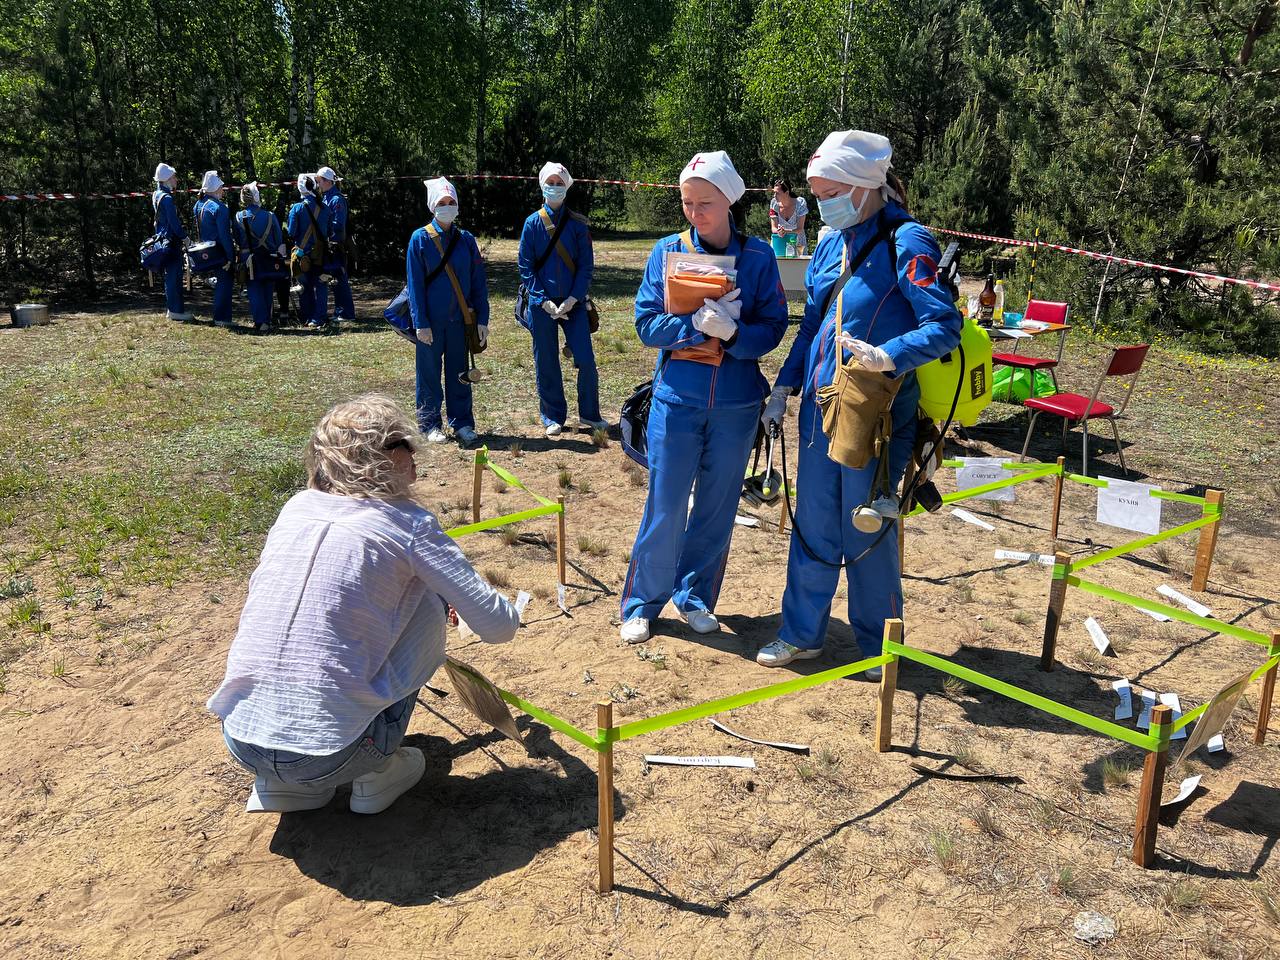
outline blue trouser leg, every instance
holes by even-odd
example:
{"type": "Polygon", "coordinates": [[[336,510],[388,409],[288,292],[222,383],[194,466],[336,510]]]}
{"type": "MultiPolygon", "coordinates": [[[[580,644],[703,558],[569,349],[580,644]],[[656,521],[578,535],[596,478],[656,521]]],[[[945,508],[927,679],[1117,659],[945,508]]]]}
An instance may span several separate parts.
{"type": "Polygon", "coordinates": [[[531,332],[540,414],[544,425],[565,424],[567,417],[567,405],[564,391],[560,358],[558,323],[540,307],[536,308],[531,307],[527,317],[531,332]]]}
{"type": "Polygon", "coordinates": [[[164,282],[167,310],[173,313],[185,313],[183,281],[184,279],[182,262],[176,260],[166,265],[164,272],[164,282]]]}
{"type": "Polygon", "coordinates": [[[328,298],[328,285],[320,280],[318,271],[314,268],[305,274],[303,282],[304,292],[310,295],[310,310],[303,309],[303,319],[322,325],[327,322],[328,298]]]}
{"type": "MultiPolygon", "coordinates": [[[[799,426],[800,442],[794,529],[790,548],[779,638],[799,648],[822,648],[841,567],[830,565],[860,556],[880,535],[857,532],[852,523],[852,511],[868,500],[878,461],[874,460],[858,471],[837,464],[827,456],[828,443],[811,393],[806,393],[801,405],[799,426]],[[811,558],[799,539],[802,534],[806,544],[821,560],[811,558]]],[[[849,620],[859,649],[868,656],[880,653],[884,620],[902,614],[902,594],[896,531],[890,528],[871,552],[847,570],[849,620]]],[[[890,484],[896,491],[914,443],[918,392],[914,379],[901,390],[893,406],[894,433],[890,445],[890,484]]]]}
{"type": "Polygon", "coordinates": [[[247,292],[252,320],[255,325],[269,325],[271,319],[274,288],[275,281],[270,279],[253,279],[247,283],[247,292]]]}
{"type": "Polygon", "coordinates": [[[686,612],[701,608],[714,613],[729,553],[738,501],[741,495],[744,475],[757,430],[759,407],[753,405],[749,407],[714,408],[709,410],[698,468],[695,491],[678,566],[678,583],[673,599],[676,608],[686,612]]]}
{"type": "Polygon", "coordinates": [[[298,309],[299,313],[299,319],[303,322],[307,322],[316,318],[316,282],[310,271],[299,275],[298,309]]]}
{"type": "Polygon", "coordinates": [[[441,383],[441,373],[444,354],[443,336],[433,328],[433,343],[427,346],[418,340],[415,345],[416,395],[415,400],[418,423],[423,434],[442,426],[441,409],[444,394],[441,383]]]}
{"type": "Polygon", "coordinates": [[[334,271],[333,275],[334,279],[334,313],[335,319],[339,317],[350,320],[356,319],[352,293],[348,277],[345,269],[334,271]]]}
{"type": "Polygon", "coordinates": [[[217,280],[213,293],[212,318],[215,323],[230,323],[232,319],[232,298],[234,290],[234,276],[232,270],[225,270],[218,268],[214,274],[217,280]]]}
{"type": "MultiPolygon", "coordinates": [[[[563,325],[567,344],[573,356],[577,372],[577,393],[578,415],[583,420],[600,421],[598,374],[593,348],[588,317],[585,305],[578,304],[563,325]]],[[[563,389],[561,395],[563,403],[563,389]]]]}
{"type": "Polygon", "coordinates": [[[444,389],[448,424],[455,431],[463,427],[474,427],[471,384],[462,382],[459,378],[469,368],[465,328],[463,322],[451,320],[443,324],[443,332],[433,323],[433,332],[437,340],[444,339],[444,389]]]}

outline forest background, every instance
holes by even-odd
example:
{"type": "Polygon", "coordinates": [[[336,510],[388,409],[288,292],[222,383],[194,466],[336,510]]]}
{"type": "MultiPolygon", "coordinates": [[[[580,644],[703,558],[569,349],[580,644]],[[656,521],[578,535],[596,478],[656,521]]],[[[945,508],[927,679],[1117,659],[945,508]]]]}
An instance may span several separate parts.
{"type": "MultiPolygon", "coordinates": [[[[534,174],[545,159],[559,159],[578,176],[672,181],[693,151],[726,148],[751,186],[786,176],[802,190],[805,161],[827,131],[855,127],[888,135],[916,217],[937,227],[1051,241],[1229,275],[1273,280],[1280,276],[1280,36],[1278,0],[744,0],[345,0],[0,0],[0,193],[145,191],[157,160],[173,163],[187,188],[213,167],[229,182],[283,181],[327,163],[343,174],[365,270],[396,275],[409,234],[426,216],[421,176],[442,173],[534,174]]],[[[1202,348],[1280,355],[1279,298],[1234,286],[1041,251],[1035,288],[1115,327],[1184,336],[1202,348]]],[[[0,203],[0,298],[97,297],[106,285],[137,281],[137,245],[151,233],[150,203],[141,199],[0,203]]],[[[582,186],[570,196],[600,230],[668,231],[680,220],[675,191],[582,186]]],[[[465,224],[480,234],[512,236],[537,199],[533,182],[469,181],[462,184],[465,224]]],[[[1005,273],[1015,299],[1025,289],[1031,258],[970,242],[963,248],[967,273],[1005,273]]],[[[753,193],[738,212],[748,230],[767,233],[765,193],[753,193]]],[[[267,190],[264,202],[283,214],[294,193],[267,190]]]]}

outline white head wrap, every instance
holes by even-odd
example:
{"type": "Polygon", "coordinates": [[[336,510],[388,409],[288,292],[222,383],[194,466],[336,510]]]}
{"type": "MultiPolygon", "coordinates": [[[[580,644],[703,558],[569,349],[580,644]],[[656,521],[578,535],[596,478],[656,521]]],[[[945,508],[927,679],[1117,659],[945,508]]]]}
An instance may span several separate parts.
{"type": "Polygon", "coordinates": [[[261,203],[260,191],[258,181],[250,182],[242,187],[242,192],[246,192],[253,198],[253,202],[259,204],[261,203]]]}
{"type": "Polygon", "coordinates": [[[307,185],[307,180],[315,175],[308,173],[300,173],[297,179],[297,188],[300,194],[304,196],[314,196],[314,192],[307,185]]]}
{"type": "Polygon", "coordinates": [[[745,185],[726,152],[721,150],[695,154],[681,173],[678,183],[682,184],[690,179],[699,178],[709,181],[733,204],[745,193],[745,185]]]}
{"type": "Polygon", "coordinates": [[[223,181],[219,176],[216,170],[209,170],[204,173],[201,188],[203,193],[212,193],[225,185],[223,181]]]}
{"type": "Polygon", "coordinates": [[[554,175],[558,175],[563,179],[566,189],[570,188],[573,184],[574,180],[567,169],[563,164],[552,162],[547,162],[541,169],[539,173],[539,181],[540,185],[546,185],[548,179],[554,175]]]}
{"type": "Polygon", "coordinates": [[[834,131],[823,142],[809,160],[806,177],[811,178],[816,176],[863,188],[881,188],[887,195],[899,200],[897,193],[887,186],[887,175],[891,167],[892,147],[889,140],[881,135],[863,131],[834,131]]]}
{"type": "Polygon", "coordinates": [[[175,176],[177,171],[169,164],[162,162],[157,165],[155,170],[154,179],[157,183],[163,183],[175,176]]]}
{"type": "Polygon", "coordinates": [[[444,177],[441,177],[423,181],[428,191],[428,208],[433,211],[441,199],[446,196],[451,197],[457,204],[458,195],[454,185],[444,177]]]}
{"type": "Polygon", "coordinates": [[[323,166],[316,172],[315,176],[334,182],[340,182],[344,179],[339,177],[331,167],[327,166],[323,166]]]}

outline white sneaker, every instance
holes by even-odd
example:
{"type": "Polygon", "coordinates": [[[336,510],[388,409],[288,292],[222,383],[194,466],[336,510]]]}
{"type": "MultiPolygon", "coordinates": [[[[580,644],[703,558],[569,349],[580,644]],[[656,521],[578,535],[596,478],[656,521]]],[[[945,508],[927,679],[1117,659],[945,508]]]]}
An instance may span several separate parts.
{"type": "Polygon", "coordinates": [[[460,443],[467,445],[474,443],[477,439],[477,433],[473,428],[464,426],[455,431],[456,436],[460,443]]]}
{"type": "Polygon", "coordinates": [[[624,622],[620,629],[620,637],[629,644],[638,644],[647,641],[650,636],[649,620],[642,617],[633,617],[624,622]]]}
{"type": "Polygon", "coordinates": [[[376,814],[386,809],[400,796],[415,785],[422,777],[425,771],[425,758],[421,750],[413,747],[400,747],[389,759],[381,770],[360,777],[353,781],[350,808],[353,813],[376,814]]]}
{"type": "Polygon", "coordinates": [[[696,609],[686,612],[681,612],[682,617],[697,634],[708,634],[718,632],[720,628],[719,620],[711,612],[701,609],[696,609]]]}
{"type": "Polygon", "coordinates": [[[427,440],[432,443],[442,443],[446,442],[447,438],[446,434],[438,426],[430,430],[427,434],[427,440]]]}
{"type": "Polygon", "coordinates": [[[809,649],[797,647],[779,639],[767,645],[758,652],[756,660],[759,664],[772,667],[784,666],[796,660],[815,659],[821,656],[823,652],[822,647],[809,649]]]}
{"type": "Polygon", "coordinates": [[[548,437],[556,437],[561,435],[563,430],[562,424],[554,424],[547,425],[545,429],[545,435],[548,437]]]}
{"type": "Polygon", "coordinates": [[[607,433],[610,429],[610,425],[606,420],[594,421],[580,418],[579,422],[582,427],[589,430],[601,430],[607,433]]]}
{"type": "Polygon", "coordinates": [[[319,788],[287,783],[273,776],[258,775],[246,806],[246,812],[260,812],[281,813],[319,809],[328,804],[335,794],[335,787],[319,788]]]}
{"type": "Polygon", "coordinates": [[[193,313],[189,311],[179,312],[166,311],[167,319],[178,322],[188,322],[194,319],[193,313]]]}

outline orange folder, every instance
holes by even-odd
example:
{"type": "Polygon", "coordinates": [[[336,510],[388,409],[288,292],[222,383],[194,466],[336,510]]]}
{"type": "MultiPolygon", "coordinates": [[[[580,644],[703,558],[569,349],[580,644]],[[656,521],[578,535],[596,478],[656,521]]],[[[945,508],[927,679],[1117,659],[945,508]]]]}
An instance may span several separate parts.
{"type": "Polygon", "coordinates": [[[733,289],[734,283],[728,276],[676,272],[667,277],[666,295],[668,312],[676,315],[692,313],[704,306],[704,299],[718,299],[733,289]]]}

